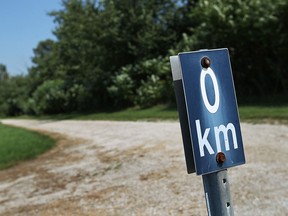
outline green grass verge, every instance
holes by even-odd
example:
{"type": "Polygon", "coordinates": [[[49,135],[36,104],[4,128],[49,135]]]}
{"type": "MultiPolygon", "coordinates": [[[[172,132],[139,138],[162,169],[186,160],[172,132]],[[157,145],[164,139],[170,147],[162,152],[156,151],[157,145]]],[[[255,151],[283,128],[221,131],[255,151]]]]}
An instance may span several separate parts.
{"type": "Polygon", "coordinates": [[[257,122],[279,123],[283,123],[287,124],[288,122],[288,106],[240,106],[239,109],[240,116],[241,120],[245,121],[259,123],[257,122]]]}
{"type": "Polygon", "coordinates": [[[47,136],[34,132],[19,128],[4,125],[0,124],[0,170],[6,168],[10,167],[16,164],[17,162],[33,158],[51,148],[55,143],[53,139],[47,136]]]}
{"type": "MultiPolygon", "coordinates": [[[[93,113],[87,114],[78,114],[80,113],[72,114],[64,114],[45,116],[36,117],[26,116],[16,117],[19,118],[25,118],[59,120],[69,119],[80,120],[105,120],[128,121],[136,121],[140,120],[147,121],[172,120],[178,120],[177,108],[173,107],[173,108],[162,105],[161,105],[145,109],[133,108],[129,108],[124,110],[116,111],[101,111],[93,113]]],[[[280,105],[278,106],[240,106],[239,110],[241,121],[252,122],[258,123],[261,122],[269,122],[273,123],[277,122],[284,123],[288,123],[288,105],[280,105]]]]}
{"type": "MultiPolygon", "coordinates": [[[[140,109],[132,108],[120,111],[112,112],[98,112],[90,114],[78,115],[66,115],[67,119],[92,120],[118,120],[131,121],[144,120],[148,121],[169,120],[178,120],[178,114],[176,108],[171,108],[164,106],[156,106],[151,108],[145,109],[140,109]]],[[[256,123],[267,122],[276,123],[274,122],[287,123],[288,121],[288,106],[279,106],[275,107],[269,106],[239,106],[239,112],[241,121],[252,122],[256,123]]]]}
{"type": "Polygon", "coordinates": [[[143,120],[148,121],[169,120],[174,120],[178,119],[178,114],[176,108],[172,108],[165,106],[161,105],[150,108],[144,109],[135,108],[131,108],[119,111],[113,112],[97,112],[95,113],[76,116],[74,116],[74,119],[85,120],[110,120],[132,121],[143,120]]]}
{"type": "MultiPolygon", "coordinates": [[[[151,108],[143,109],[132,108],[119,111],[111,112],[98,112],[90,114],[78,114],[62,116],[67,119],[90,120],[117,120],[132,121],[143,120],[147,121],[170,120],[178,120],[177,108],[171,108],[161,105],[163,106],[156,106],[151,108]]],[[[269,106],[239,106],[239,112],[241,120],[242,121],[259,123],[257,122],[279,122],[284,123],[288,122],[288,106],[279,106],[275,107],[269,106]]]]}
{"type": "MultiPolygon", "coordinates": [[[[178,119],[177,107],[172,108],[164,105],[160,105],[154,107],[145,109],[135,108],[130,108],[122,110],[116,111],[99,111],[91,113],[84,113],[60,114],[54,115],[32,116],[19,116],[13,118],[20,119],[29,119],[50,120],[64,120],[68,119],[79,120],[102,120],[125,121],[136,121],[140,120],[147,121],[170,120],[174,120],[178,119]]],[[[5,118],[11,118],[10,116],[5,118]]]]}

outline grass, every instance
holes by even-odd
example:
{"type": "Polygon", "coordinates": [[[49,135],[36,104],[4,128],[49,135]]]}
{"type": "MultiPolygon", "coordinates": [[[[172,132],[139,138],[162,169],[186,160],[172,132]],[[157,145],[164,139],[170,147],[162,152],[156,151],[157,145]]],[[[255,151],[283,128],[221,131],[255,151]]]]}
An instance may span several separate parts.
{"type": "Polygon", "coordinates": [[[275,123],[275,122],[288,124],[288,106],[240,106],[239,109],[240,116],[241,120],[251,122],[264,122],[275,123]]]}
{"type": "MultiPolygon", "coordinates": [[[[117,111],[98,111],[91,113],[82,113],[60,114],[55,115],[31,116],[20,116],[15,118],[20,119],[31,119],[48,120],[69,120],[67,119],[76,120],[103,120],[126,121],[136,121],[140,120],[147,121],[172,120],[178,119],[177,108],[173,107],[169,107],[164,105],[160,105],[145,109],[135,108],[130,108],[117,111]]],[[[10,118],[12,117],[7,117],[10,118]]]]}
{"type": "MultiPolygon", "coordinates": [[[[169,107],[164,105],[160,105],[150,108],[144,109],[134,108],[130,108],[118,111],[101,111],[93,113],[87,114],[78,114],[80,113],[69,114],[49,115],[37,117],[29,116],[22,116],[16,118],[25,118],[59,120],[71,119],[76,120],[105,120],[128,121],[141,121],[139,120],[148,121],[173,120],[178,120],[178,115],[176,107],[169,107]]],[[[279,105],[275,106],[267,105],[249,105],[244,106],[240,106],[239,109],[240,117],[241,121],[248,122],[253,122],[257,123],[262,122],[268,122],[273,123],[277,122],[284,123],[288,123],[288,105],[279,105]]]]}
{"type": "Polygon", "coordinates": [[[132,121],[143,120],[148,121],[169,120],[174,120],[178,119],[178,114],[176,108],[171,108],[163,105],[159,105],[154,107],[145,109],[133,108],[129,108],[124,110],[113,112],[98,112],[90,114],[75,116],[74,120],[75,119],[84,120],[116,120],[132,121]]]}
{"type": "MultiPolygon", "coordinates": [[[[117,120],[132,121],[143,120],[148,121],[171,120],[178,120],[177,108],[171,108],[161,105],[163,106],[157,106],[150,108],[144,109],[140,109],[132,108],[124,110],[112,112],[98,112],[90,114],[79,115],[67,115],[66,117],[77,120],[117,120]]],[[[288,106],[239,106],[239,113],[241,121],[250,122],[275,122],[288,123],[288,106]]]]}
{"type": "Polygon", "coordinates": [[[19,128],[4,125],[0,124],[0,170],[10,167],[21,161],[33,158],[51,148],[55,143],[53,139],[47,136],[34,132],[19,128]]]}

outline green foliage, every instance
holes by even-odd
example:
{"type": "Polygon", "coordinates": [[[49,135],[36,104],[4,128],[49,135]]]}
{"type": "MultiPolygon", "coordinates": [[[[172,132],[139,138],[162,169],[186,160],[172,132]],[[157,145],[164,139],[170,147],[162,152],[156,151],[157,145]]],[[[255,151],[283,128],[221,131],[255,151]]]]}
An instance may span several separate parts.
{"type": "Polygon", "coordinates": [[[33,93],[31,103],[32,104],[34,108],[34,112],[37,114],[41,114],[45,113],[52,114],[64,112],[67,105],[67,95],[64,89],[64,81],[62,80],[47,80],[38,87],[33,93]]]}
{"type": "Polygon", "coordinates": [[[129,65],[122,68],[121,69],[119,74],[115,76],[112,80],[113,84],[107,88],[108,92],[110,95],[114,100],[114,106],[123,106],[127,105],[128,106],[133,104],[133,100],[135,96],[134,90],[135,88],[135,83],[133,79],[131,77],[130,73],[132,69],[131,65],[129,65]]]}
{"type": "Polygon", "coordinates": [[[160,103],[169,102],[173,93],[171,75],[169,63],[166,59],[158,57],[160,58],[149,59],[151,60],[142,61],[135,65],[129,65],[122,67],[118,75],[113,78],[113,85],[107,88],[113,98],[116,104],[121,106],[123,102],[130,105],[136,105],[142,107],[147,107],[155,105],[160,103]]]}
{"type": "Polygon", "coordinates": [[[4,169],[13,165],[20,161],[25,160],[36,157],[38,155],[46,151],[52,147],[55,143],[55,141],[48,137],[35,132],[31,132],[23,129],[6,126],[0,124],[0,169],[4,169]]]}
{"type": "Polygon", "coordinates": [[[287,25],[287,16],[284,10],[287,9],[288,2],[283,0],[274,1],[270,0],[265,0],[261,1],[255,0],[241,0],[237,1],[229,0],[216,0],[210,1],[200,0],[195,9],[191,11],[190,16],[196,23],[196,28],[193,28],[189,34],[184,35],[183,39],[178,45],[175,50],[184,51],[207,48],[229,47],[233,71],[238,95],[245,96],[261,96],[288,93],[287,80],[288,82],[287,69],[282,63],[287,62],[287,40],[284,39],[287,34],[287,28],[283,26],[287,25]]]}
{"type": "Polygon", "coordinates": [[[172,26],[177,8],[176,2],[170,0],[120,1],[111,1],[107,0],[101,2],[73,0],[63,0],[63,10],[51,12],[50,15],[54,17],[57,26],[54,33],[58,40],[54,41],[48,40],[40,42],[34,52],[33,62],[34,66],[30,68],[29,75],[32,79],[32,89],[31,93],[35,106],[35,113],[68,112],[72,110],[85,111],[107,106],[127,106],[137,104],[145,106],[152,105],[156,103],[165,102],[167,98],[161,98],[164,86],[167,87],[165,79],[170,72],[167,68],[169,64],[167,60],[163,69],[163,60],[158,57],[166,54],[172,43],[175,43],[175,33],[172,26]],[[56,88],[55,92],[60,93],[58,100],[53,93],[53,104],[45,97],[52,94],[50,88],[56,88]],[[65,86],[58,87],[55,83],[57,79],[65,80],[65,86]],[[156,59],[161,61],[157,66],[156,59]],[[77,96],[71,97],[75,91],[77,96]],[[167,75],[162,75],[164,70],[167,75]],[[155,82],[159,80],[161,84],[155,82]]]}
{"type": "Polygon", "coordinates": [[[0,113],[12,116],[21,114],[25,113],[29,113],[28,108],[26,102],[28,99],[29,84],[29,80],[26,77],[22,76],[14,76],[0,81],[0,113]]]}
{"type": "Polygon", "coordinates": [[[0,81],[3,81],[8,79],[9,78],[9,74],[8,74],[6,66],[2,64],[0,64],[0,81]]]}
{"type": "Polygon", "coordinates": [[[141,106],[142,107],[148,106],[148,107],[153,105],[159,103],[161,100],[163,85],[161,85],[160,78],[156,75],[152,74],[154,75],[149,76],[146,81],[142,81],[140,88],[137,89],[137,96],[135,99],[135,103],[141,106]]]}
{"type": "Polygon", "coordinates": [[[44,114],[78,112],[85,112],[99,109],[116,108],[123,108],[131,106],[146,107],[162,104],[169,104],[174,103],[174,98],[169,60],[169,55],[174,55],[179,52],[226,47],[229,48],[235,84],[237,95],[243,98],[249,97],[264,98],[277,95],[287,98],[288,92],[288,69],[286,65],[288,61],[288,19],[287,15],[288,5],[287,0],[236,0],[134,0],[105,0],[101,1],[85,0],[62,0],[62,9],[49,13],[54,19],[56,26],[53,32],[57,39],[41,41],[34,50],[33,65],[25,77],[9,77],[4,65],[0,66],[0,112],[9,115],[16,115],[24,113],[44,114]]]}

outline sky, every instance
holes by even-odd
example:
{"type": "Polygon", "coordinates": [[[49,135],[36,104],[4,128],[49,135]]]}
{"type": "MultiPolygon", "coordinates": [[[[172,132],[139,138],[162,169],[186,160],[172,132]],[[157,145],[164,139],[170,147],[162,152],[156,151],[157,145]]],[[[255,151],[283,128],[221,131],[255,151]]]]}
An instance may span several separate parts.
{"type": "Polygon", "coordinates": [[[31,59],[33,56],[33,49],[36,48],[39,42],[48,39],[56,39],[52,32],[56,26],[51,16],[47,15],[47,13],[55,10],[59,11],[62,7],[61,4],[61,0],[0,0],[0,64],[5,64],[10,75],[23,75],[27,74],[27,68],[32,65],[31,59]]]}

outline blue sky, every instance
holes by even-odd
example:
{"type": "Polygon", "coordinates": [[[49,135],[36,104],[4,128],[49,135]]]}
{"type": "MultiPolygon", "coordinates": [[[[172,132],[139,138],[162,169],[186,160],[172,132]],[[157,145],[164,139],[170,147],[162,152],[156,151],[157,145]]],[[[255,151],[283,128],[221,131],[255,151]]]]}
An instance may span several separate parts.
{"type": "Polygon", "coordinates": [[[59,10],[62,8],[61,4],[61,0],[1,0],[0,3],[0,63],[6,65],[8,71],[10,75],[27,74],[27,68],[32,65],[31,58],[33,55],[33,49],[37,46],[38,42],[49,38],[54,40],[55,38],[52,32],[55,28],[55,25],[53,21],[53,17],[48,16],[47,13],[55,10],[59,10]]]}

